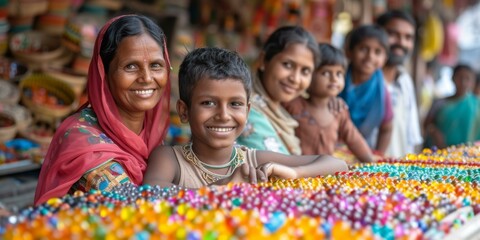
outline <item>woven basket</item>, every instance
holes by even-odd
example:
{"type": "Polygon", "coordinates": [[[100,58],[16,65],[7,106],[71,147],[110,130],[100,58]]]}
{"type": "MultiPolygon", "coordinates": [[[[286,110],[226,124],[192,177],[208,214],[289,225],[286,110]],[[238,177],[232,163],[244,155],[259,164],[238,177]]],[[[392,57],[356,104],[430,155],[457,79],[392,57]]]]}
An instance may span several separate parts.
{"type": "Polygon", "coordinates": [[[59,36],[54,36],[43,32],[37,31],[25,31],[12,35],[9,42],[9,46],[10,50],[15,58],[22,62],[35,65],[47,63],[61,56],[64,51],[59,36]]]}
{"type": "Polygon", "coordinates": [[[30,111],[25,107],[21,105],[15,104],[16,105],[6,104],[0,104],[0,112],[2,112],[10,115],[14,117],[15,119],[16,124],[18,131],[23,130],[29,127],[32,121],[32,115],[30,111]]]}
{"type": "Polygon", "coordinates": [[[16,85],[6,80],[0,80],[0,103],[11,104],[17,104],[20,98],[20,92],[16,85]]]}
{"type": "Polygon", "coordinates": [[[75,54],[64,47],[62,47],[63,52],[62,53],[60,56],[54,59],[48,63],[46,64],[41,65],[42,70],[49,68],[62,68],[72,62],[73,58],[74,58],[75,54]]]}
{"type": "Polygon", "coordinates": [[[17,131],[17,128],[14,117],[9,114],[2,112],[0,112],[0,143],[13,139],[16,135],[17,131]]]}
{"type": "Polygon", "coordinates": [[[27,128],[22,130],[19,130],[18,132],[20,136],[35,142],[43,146],[48,146],[52,140],[53,138],[54,130],[50,128],[51,135],[40,135],[39,132],[40,127],[37,121],[27,128]]]}
{"type": "Polygon", "coordinates": [[[35,20],[34,16],[18,17],[20,16],[9,16],[8,19],[10,26],[9,33],[12,34],[18,33],[26,31],[31,31],[33,28],[34,20],[35,20]]]}
{"type": "Polygon", "coordinates": [[[120,0],[87,0],[85,4],[91,5],[94,6],[103,7],[112,10],[117,11],[123,7],[123,2],[120,0]]]}
{"type": "Polygon", "coordinates": [[[72,112],[77,107],[78,101],[74,91],[70,85],[46,74],[41,74],[35,73],[25,78],[20,82],[19,86],[21,93],[21,101],[26,106],[36,115],[50,116],[56,118],[61,118],[66,116],[72,112]],[[24,93],[34,88],[42,88],[63,102],[63,105],[57,106],[53,106],[41,103],[37,103],[24,93]]]}
{"type": "Polygon", "coordinates": [[[45,71],[46,74],[63,81],[72,86],[73,89],[76,95],[79,96],[81,95],[85,88],[87,80],[87,75],[76,72],[72,69],[68,68],[50,68],[45,71]]]}
{"type": "Polygon", "coordinates": [[[10,0],[9,3],[8,7],[8,11],[10,16],[19,16],[23,17],[28,16],[34,16],[42,14],[46,12],[48,8],[48,1],[46,0],[10,0]]]}
{"type": "Polygon", "coordinates": [[[46,14],[39,16],[39,17],[36,24],[36,29],[46,32],[53,35],[62,35],[67,21],[67,18],[64,16],[53,14],[46,14]]]}

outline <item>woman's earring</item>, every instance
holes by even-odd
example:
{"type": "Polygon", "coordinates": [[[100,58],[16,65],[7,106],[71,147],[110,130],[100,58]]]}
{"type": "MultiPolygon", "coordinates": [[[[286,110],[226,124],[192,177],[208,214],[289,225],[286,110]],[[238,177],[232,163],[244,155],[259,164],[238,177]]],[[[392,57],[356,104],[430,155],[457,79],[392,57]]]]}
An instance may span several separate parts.
{"type": "Polygon", "coordinates": [[[182,123],[187,123],[188,121],[187,116],[186,115],[182,115],[181,114],[180,119],[182,123]]]}

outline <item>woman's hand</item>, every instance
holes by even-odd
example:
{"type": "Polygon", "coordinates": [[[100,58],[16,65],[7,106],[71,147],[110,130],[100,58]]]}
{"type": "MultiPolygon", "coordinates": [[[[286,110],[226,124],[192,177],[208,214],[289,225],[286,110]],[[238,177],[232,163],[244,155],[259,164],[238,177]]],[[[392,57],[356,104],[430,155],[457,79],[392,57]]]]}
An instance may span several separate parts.
{"type": "Polygon", "coordinates": [[[340,113],[345,110],[348,110],[349,107],[343,99],[339,97],[331,97],[329,100],[328,104],[328,108],[331,113],[335,115],[340,113]]]}
{"type": "Polygon", "coordinates": [[[271,163],[266,163],[261,165],[257,167],[257,170],[259,170],[268,177],[274,177],[286,179],[294,179],[298,177],[297,171],[294,168],[276,163],[273,163],[269,162],[271,163]]]}

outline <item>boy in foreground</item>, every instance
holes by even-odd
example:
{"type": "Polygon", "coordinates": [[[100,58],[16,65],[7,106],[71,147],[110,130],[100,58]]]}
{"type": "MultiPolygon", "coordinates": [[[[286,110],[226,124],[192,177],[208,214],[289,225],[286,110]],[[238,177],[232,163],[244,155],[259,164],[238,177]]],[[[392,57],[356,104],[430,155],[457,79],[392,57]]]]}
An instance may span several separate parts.
{"type": "Polygon", "coordinates": [[[179,74],[179,81],[180,99],[177,103],[177,111],[182,122],[189,123],[192,135],[191,142],[184,145],[168,146],[160,146],[155,149],[150,156],[147,169],[144,178],[144,184],[157,185],[164,187],[175,185],[188,188],[199,188],[203,186],[225,184],[229,182],[248,182],[255,183],[258,179],[263,182],[269,177],[283,178],[290,179],[332,174],[336,172],[347,171],[347,166],[345,162],[328,155],[315,155],[293,156],[267,151],[258,151],[234,145],[236,138],[241,134],[246,122],[250,108],[249,100],[252,86],[252,81],[248,66],[238,54],[228,50],[217,48],[198,48],[187,54],[180,67],[179,74]]]}

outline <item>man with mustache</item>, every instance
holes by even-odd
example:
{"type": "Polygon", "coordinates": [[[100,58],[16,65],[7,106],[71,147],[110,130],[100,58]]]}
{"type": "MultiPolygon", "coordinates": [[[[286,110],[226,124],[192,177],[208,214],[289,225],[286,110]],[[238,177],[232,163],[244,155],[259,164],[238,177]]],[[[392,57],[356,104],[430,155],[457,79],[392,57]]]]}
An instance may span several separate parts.
{"type": "Polygon", "coordinates": [[[420,129],[420,121],[418,115],[418,108],[416,100],[416,96],[412,78],[404,65],[406,60],[410,58],[412,52],[414,47],[415,37],[415,21],[412,16],[403,11],[397,10],[390,10],[379,16],[376,21],[377,24],[385,29],[389,37],[390,50],[387,62],[383,68],[383,72],[387,87],[392,99],[393,111],[394,114],[392,136],[391,143],[384,155],[399,158],[404,156],[408,153],[414,153],[416,146],[420,145],[423,141],[420,129]]]}

